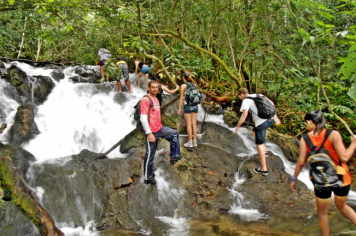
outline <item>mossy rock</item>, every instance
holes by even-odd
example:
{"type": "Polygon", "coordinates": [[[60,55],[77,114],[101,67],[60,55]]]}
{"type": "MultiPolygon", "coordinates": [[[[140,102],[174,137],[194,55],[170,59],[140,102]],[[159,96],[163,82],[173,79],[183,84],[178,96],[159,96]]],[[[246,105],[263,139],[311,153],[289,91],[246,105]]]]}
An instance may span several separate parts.
{"type": "Polygon", "coordinates": [[[175,129],[178,129],[180,125],[181,121],[180,123],[181,117],[177,115],[166,116],[164,113],[162,116],[162,125],[168,127],[175,129]]]}
{"type": "Polygon", "coordinates": [[[128,153],[128,152],[130,149],[140,147],[145,145],[145,137],[143,133],[137,129],[134,130],[124,137],[123,143],[120,147],[120,152],[123,153],[128,153]]]}
{"type": "Polygon", "coordinates": [[[236,126],[239,119],[236,112],[235,112],[231,109],[226,109],[224,112],[223,121],[224,119],[225,124],[226,124],[230,127],[234,127],[236,126]]]}

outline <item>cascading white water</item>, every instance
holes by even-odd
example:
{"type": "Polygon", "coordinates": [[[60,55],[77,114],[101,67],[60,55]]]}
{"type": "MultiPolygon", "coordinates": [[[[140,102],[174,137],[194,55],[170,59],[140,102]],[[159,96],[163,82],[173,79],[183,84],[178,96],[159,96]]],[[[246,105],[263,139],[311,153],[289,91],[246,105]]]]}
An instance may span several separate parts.
{"type": "MultiPolygon", "coordinates": [[[[94,152],[105,152],[136,127],[132,124],[133,105],[146,93],[142,89],[132,86],[132,95],[127,93],[119,94],[114,90],[114,83],[106,83],[102,85],[77,83],[72,83],[68,78],[75,75],[73,66],[64,70],[65,78],[59,82],[54,81],[56,85],[44,104],[39,106],[35,118],[40,134],[23,147],[33,154],[40,161],[66,156],[78,153],[84,149],[88,149],[94,152]]],[[[29,65],[23,63],[13,62],[29,76],[43,75],[51,77],[52,69],[35,68],[29,65]]],[[[110,157],[123,157],[118,148],[108,155],[110,157]]],[[[6,104],[12,104],[10,111],[15,112],[18,104],[11,101],[6,104]]],[[[1,79],[0,89],[4,89],[4,81],[1,79]]],[[[132,73],[130,77],[131,82],[135,79],[132,73]]],[[[9,114],[9,120],[13,118],[14,114],[9,114]]],[[[32,89],[36,88],[33,80],[32,89]]],[[[10,121],[10,125],[14,122],[10,121]]]]}

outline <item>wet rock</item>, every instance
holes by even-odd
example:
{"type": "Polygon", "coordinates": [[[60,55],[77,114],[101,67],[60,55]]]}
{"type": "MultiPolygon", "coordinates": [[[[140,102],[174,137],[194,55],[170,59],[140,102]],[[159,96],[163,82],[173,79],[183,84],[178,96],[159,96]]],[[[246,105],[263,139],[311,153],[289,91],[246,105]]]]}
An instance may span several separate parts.
{"type": "Polygon", "coordinates": [[[6,70],[4,76],[5,80],[11,83],[21,95],[29,96],[28,87],[28,83],[27,74],[15,65],[12,65],[6,70]]]}
{"type": "Polygon", "coordinates": [[[267,133],[266,138],[271,141],[277,144],[282,150],[285,156],[289,161],[293,162],[297,162],[299,157],[299,151],[300,147],[298,139],[293,137],[289,137],[286,135],[278,135],[269,131],[267,131],[267,133]]]}
{"type": "MultiPolygon", "coordinates": [[[[35,76],[31,78],[34,78],[35,80],[35,87],[33,92],[34,96],[34,100],[35,104],[39,105],[44,103],[47,99],[48,96],[52,91],[55,85],[51,78],[47,76],[35,76]]],[[[31,83],[31,90],[33,85],[31,83]]]]}
{"type": "Polygon", "coordinates": [[[54,84],[50,77],[46,76],[38,76],[28,77],[25,72],[24,72],[15,65],[13,65],[7,69],[4,76],[5,80],[11,83],[15,88],[20,96],[22,96],[31,101],[34,100],[35,104],[39,105],[43,103],[46,99],[53,88],[54,84]],[[33,88],[34,98],[32,98],[32,90],[33,88]]]}
{"type": "Polygon", "coordinates": [[[61,71],[63,70],[55,69],[57,70],[53,70],[51,73],[52,78],[58,82],[61,80],[65,78],[65,74],[61,71]]]}
{"type": "Polygon", "coordinates": [[[204,108],[204,109],[207,113],[219,115],[222,114],[224,114],[224,112],[221,106],[221,105],[218,104],[212,101],[213,102],[211,102],[207,104],[202,104],[204,108]]]}
{"type": "Polygon", "coordinates": [[[0,62],[0,69],[5,69],[6,68],[4,63],[2,62],[0,62]]]}
{"type": "Polygon", "coordinates": [[[141,147],[145,146],[145,137],[143,133],[137,129],[135,129],[127,135],[125,137],[123,141],[122,145],[120,145],[120,152],[123,153],[127,153],[132,149],[141,147]]]}
{"type": "Polygon", "coordinates": [[[74,72],[79,76],[73,76],[69,78],[74,82],[89,83],[99,83],[99,82],[101,78],[99,68],[98,69],[94,69],[87,67],[75,67],[74,72]]]}
{"type": "Polygon", "coordinates": [[[16,168],[17,173],[25,180],[26,178],[26,174],[30,166],[30,163],[36,161],[36,159],[31,153],[20,147],[14,147],[9,145],[5,145],[0,143],[0,156],[10,157],[13,163],[16,168]]]}
{"type": "Polygon", "coordinates": [[[227,108],[229,109],[225,109],[223,119],[225,124],[226,124],[230,127],[236,127],[238,123],[239,119],[239,118],[236,113],[237,112],[235,112],[231,109],[227,108]]]}
{"type": "Polygon", "coordinates": [[[15,116],[15,121],[11,128],[10,129],[9,134],[10,144],[17,147],[28,141],[33,138],[36,134],[39,134],[39,131],[34,121],[34,107],[30,105],[25,105],[23,106],[19,106],[17,110],[17,112],[15,116]]]}

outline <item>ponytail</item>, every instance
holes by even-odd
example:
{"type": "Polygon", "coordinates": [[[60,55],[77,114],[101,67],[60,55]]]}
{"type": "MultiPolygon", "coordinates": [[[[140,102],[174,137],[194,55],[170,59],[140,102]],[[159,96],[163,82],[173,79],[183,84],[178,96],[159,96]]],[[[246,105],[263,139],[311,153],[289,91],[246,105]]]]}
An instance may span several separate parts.
{"type": "Polygon", "coordinates": [[[323,113],[320,111],[312,111],[308,113],[307,113],[304,118],[305,121],[309,120],[313,122],[316,126],[314,132],[319,133],[324,129],[325,129],[325,119],[323,113]]]}

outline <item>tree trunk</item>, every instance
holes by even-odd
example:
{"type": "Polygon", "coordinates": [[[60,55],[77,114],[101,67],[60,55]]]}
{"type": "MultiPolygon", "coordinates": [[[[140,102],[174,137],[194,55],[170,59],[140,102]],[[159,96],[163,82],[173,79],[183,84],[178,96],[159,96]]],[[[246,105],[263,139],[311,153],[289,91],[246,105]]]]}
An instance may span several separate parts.
{"type": "Polygon", "coordinates": [[[24,42],[25,34],[27,19],[27,17],[25,17],[24,26],[24,31],[22,35],[22,38],[19,51],[17,59],[19,59],[19,57],[20,57],[24,42]]]}

